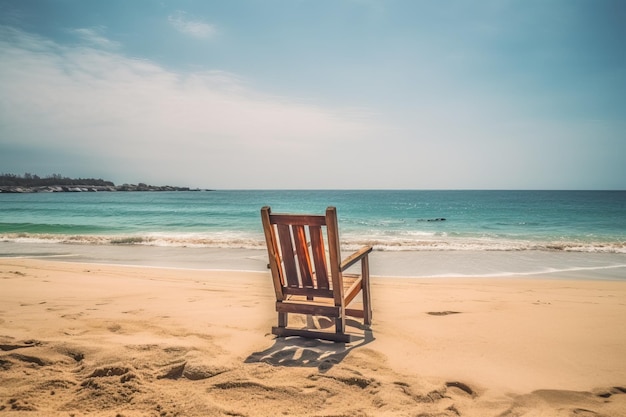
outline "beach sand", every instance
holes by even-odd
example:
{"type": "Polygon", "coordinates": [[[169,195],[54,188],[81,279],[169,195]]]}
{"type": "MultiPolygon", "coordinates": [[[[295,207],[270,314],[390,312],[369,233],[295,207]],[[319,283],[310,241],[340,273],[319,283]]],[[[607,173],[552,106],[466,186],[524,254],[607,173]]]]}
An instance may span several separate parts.
{"type": "Polygon", "coordinates": [[[276,339],[268,333],[276,318],[270,273],[153,268],[0,258],[0,415],[13,416],[302,416],[626,416],[626,281],[519,278],[372,278],[374,316],[371,332],[353,326],[355,341],[349,345],[296,338],[276,339]]]}

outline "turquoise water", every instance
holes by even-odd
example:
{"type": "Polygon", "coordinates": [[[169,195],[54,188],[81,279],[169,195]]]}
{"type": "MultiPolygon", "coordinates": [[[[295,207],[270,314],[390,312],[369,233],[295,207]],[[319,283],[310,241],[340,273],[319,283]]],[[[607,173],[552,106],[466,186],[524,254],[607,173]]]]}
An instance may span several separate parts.
{"type": "Polygon", "coordinates": [[[626,253],[626,191],[284,191],[139,192],[0,194],[0,240],[7,242],[59,242],[89,245],[97,244],[258,249],[264,247],[259,211],[262,206],[269,205],[274,212],[305,212],[322,213],[329,204],[337,207],[343,246],[349,248],[371,243],[379,251],[559,251],[589,253],[626,253]]]}

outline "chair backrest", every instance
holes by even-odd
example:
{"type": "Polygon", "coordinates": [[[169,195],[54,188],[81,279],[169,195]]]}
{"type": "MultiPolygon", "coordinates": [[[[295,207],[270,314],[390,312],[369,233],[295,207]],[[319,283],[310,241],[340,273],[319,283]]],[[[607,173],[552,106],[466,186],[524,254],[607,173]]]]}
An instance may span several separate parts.
{"type": "Polygon", "coordinates": [[[336,211],[335,207],[329,207],[326,211],[326,215],[286,214],[272,214],[270,207],[263,207],[261,213],[268,251],[270,267],[273,276],[277,299],[284,300],[287,295],[301,295],[309,297],[317,297],[334,298],[339,301],[343,296],[343,289],[340,266],[341,261],[336,211]],[[324,239],[324,228],[328,239],[324,239]]]}

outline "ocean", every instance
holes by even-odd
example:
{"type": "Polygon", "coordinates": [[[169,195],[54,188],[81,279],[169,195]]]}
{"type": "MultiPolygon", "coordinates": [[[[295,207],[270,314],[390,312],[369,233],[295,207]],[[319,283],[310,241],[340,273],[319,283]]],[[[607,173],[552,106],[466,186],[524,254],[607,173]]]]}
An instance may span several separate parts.
{"type": "Polygon", "coordinates": [[[373,259],[379,259],[379,267],[372,266],[372,273],[403,276],[498,276],[567,273],[626,279],[626,191],[554,191],[318,190],[219,190],[212,191],[168,192],[101,192],[0,194],[0,256],[56,257],[77,260],[163,266],[261,270],[265,267],[263,234],[259,212],[267,204],[275,212],[323,213],[327,206],[337,206],[343,253],[365,244],[374,246],[373,259]]]}

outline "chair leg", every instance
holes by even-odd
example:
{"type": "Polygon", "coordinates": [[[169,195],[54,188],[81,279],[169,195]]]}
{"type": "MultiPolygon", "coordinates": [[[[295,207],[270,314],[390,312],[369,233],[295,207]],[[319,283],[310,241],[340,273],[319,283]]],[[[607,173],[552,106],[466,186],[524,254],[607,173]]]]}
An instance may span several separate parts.
{"type": "Polygon", "coordinates": [[[336,327],[335,331],[337,334],[341,334],[345,333],[345,329],[346,325],[345,320],[345,312],[344,312],[341,317],[339,317],[335,318],[335,327],[336,327]]]}
{"type": "Polygon", "coordinates": [[[288,323],[288,313],[280,312],[278,314],[278,327],[287,327],[288,323]]]}
{"type": "Polygon", "coordinates": [[[362,259],[361,266],[362,280],[363,304],[364,324],[370,326],[372,320],[372,316],[371,299],[370,288],[369,265],[368,258],[367,256],[362,259]]]}

